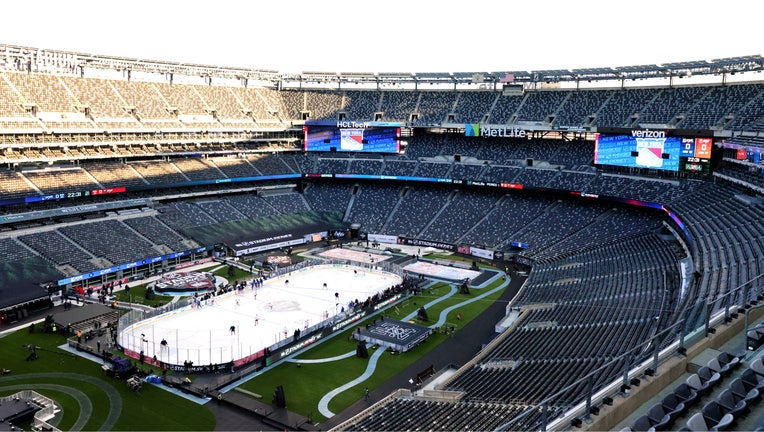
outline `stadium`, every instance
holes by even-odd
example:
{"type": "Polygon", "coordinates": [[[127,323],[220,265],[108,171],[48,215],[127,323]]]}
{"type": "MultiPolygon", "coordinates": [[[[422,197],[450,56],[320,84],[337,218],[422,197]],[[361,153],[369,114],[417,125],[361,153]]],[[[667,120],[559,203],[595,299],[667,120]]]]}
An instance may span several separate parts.
{"type": "MultiPolygon", "coordinates": [[[[216,264],[247,273],[220,295],[232,296],[240,280],[250,301],[250,283],[268,254],[297,259],[291,248],[307,253],[347,250],[322,262],[373,272],[384,267],[404,281],[358,308],[322,316],[264,349],[237,352],[235,362],[220,356],[214,368],[189,367],[178,353],[170,365],[142,350],[144,340],[116,344],[108,356],[67,329],[47,335],[39,344],[66,345],[106,363],[115,354],[170,372],[163,384],[193,395],[217,417],[219,428],[314,430],[641,430],[764,427],[764,409],[757,396],[764,383],[760,300],[764,299],[764,92],[764,57],[753,56],[653,65],[563,70],[442,73],[278,73],[273,71],[186,64],[0,44],[0,279],[0,329],[25,333],[44,317],[102,303],[103,309],[81,318],[78,329],[98,332],[104,324],[117,333],[148,318],[192,308],[197,297],[151,308],[106,296],[165,273],[216,264]],[[420,281],[438,281],[493,301],[437,347],[375,387],[332,412],[329,401],[308,413],[293,413],[280,385],[273,399],[235,388],[250,376],[292,359],[303,373],[314,367],[308,349],[362,319],[384,320],[405,302],[433,310],[437,304],[404,268],[419,262],[420,281]],[[493,269],[463,279],[456,256],[472,270],[484,265],[493,269]],[[197,374],[191,386],[178,381],[183,372],[197,374]],[[428,247],[456,258],[427,258],[428,247]]],[[[146,413],[125,421],[114,408],[137,403],[124,386],[106,392],[110,405],[100,419],[34,423],[34,428],[171,429],[179,425],[156,425],[146,413]]],[[[66,390],[24,377],[30,358],[8,369],[59,404],[66,390]]],[[[284,286],[303,263],[265,267],[267,282],[284,286]]],[[[67,375],[75,395],[114,385],[93,377],[81,383],[67,375]]],[[[177,394],[143,387],[141,396],[180,406],[177,394]]],[[[456,323],[455,312],[471,303],[466,300],[442,311],[447,323],[456,323]]],[[[43,351],[63,363],[88,364],[62,353],[43,351]]],[[[6,398],[18,389],[0,375],[0,390],[6,398]]],[[[18,357],[19,344],[4,343],[4,358],[18,357]]],[[[368,363],[385,355],[377,348],[368,363]]]]}

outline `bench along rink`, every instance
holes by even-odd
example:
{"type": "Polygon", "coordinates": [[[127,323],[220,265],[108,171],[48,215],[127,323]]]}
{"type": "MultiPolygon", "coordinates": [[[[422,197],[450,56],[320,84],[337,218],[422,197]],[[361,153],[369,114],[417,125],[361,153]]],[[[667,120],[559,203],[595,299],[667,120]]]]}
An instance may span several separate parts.
{"type": "Polygon", "coordinates": [[[174,365],[192,362],[194,366],[215,365],[238,360],[260,354],[266,348],[293,338],[296,330],[303,332],[323,323],[329,324],[349,311],[349,304],[357,300],[361,302],[402,282],[402,277],[381,270],[342,265],[328,264],[309,267],[266,280],[260,288],[254,289],[248,280],[244,290],[235,290],[183,308],[137,322],[122,329],[118,335],[118,343],[126,350],[144,354],[146,358],[174,365]]]}

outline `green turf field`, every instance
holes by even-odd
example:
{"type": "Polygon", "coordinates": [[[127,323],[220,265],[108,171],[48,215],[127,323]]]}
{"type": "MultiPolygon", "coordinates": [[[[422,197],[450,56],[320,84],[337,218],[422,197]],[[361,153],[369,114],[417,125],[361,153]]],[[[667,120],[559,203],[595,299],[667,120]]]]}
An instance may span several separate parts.
{"type": "MultiPolygon", "coordinates": [[[[327,419],[317,411],[319,400],[328,392],[358,377],[366,370],[369,359],[362,359],[354,355],[340,360],[301,364],[284,362],[241,385],[245,390],[270,397],[277,385],[283,385],[288,409],[320,423],[327,419]]],[[[331,400],[329,408],[333,413],[338,413],[363,397],[365,387],[373,389],[381,385],[426,354],[449,336],[443,327],[457,330],[481,313],[499,298],[503,290],[498,290],[485,298],[459,307],[449,313],[446,322],[423,343],[405,353],[382,353],[376,368],[370,378],[341,393],[331,400]],[[461,314],[461,320],[456,319],[457,312],[461,314]]],[[[409,298],[384,312],[384,316],[399,320],[416,311],[420,306],[438,300],[442,300],[427,308],[429,322],[417,321],[422,325],[429,325],[436,320],[441,311],[470,299],[499,286],[502,281],[497,280],[482,290],[473,289],[469,295],[456,292],[449,296],[452,291],[450,284],[436,283],[418,295],[409,298]]],[[[357,326],[364,325],[361,321],[302,354],[298,355],[296,359],[325,359],[355,351],[357,342],[350,337],[357,326]]],[[[405,387],[407,383],[401,383],[401,387],[405,387]]],[[[373,355],[374,348],[368,354],[373,355]]]]}
{"type": "MultiPolygon", "coordinates": [[[[54,400],[62,409],[51,424],[63,430],[215,430],[215,418],[209,409],[147,383],[138,393],[131,392],[125,381],[105,376],[99,364],[56,348],[66,343],[64,336],[57,334],[31,333],[25,328],[0,337],[0,368],[10,369],[11,373],[0,377],[0,397],[25,389],[32,389],[54,400]],[[28,343],[39,346],[37,361],[26,361],[28,343]]],[[[327,408],[336,414],[364,397],[364,388],[373,389],[386,382],[448,338],[451,330],[458,330],[496,301],[503,291],[502,280],[495,280],[484,289],[472,289],[470,294],[460,294],[454,285],[434,283],[417,295],[400,301],[381,313],[392,319],[404,319],[426,304],[429,320],[418,324],[435,327],[434,332],[425,342],[405,353],[382,352],[379,356],[377,365],[370,377],[331,398],[327,408]],[[435,326],[443,311],[456,305],[444,318],[442,325],[435,326]]],[[[318,410],[319,402],[329,392],[361,376],[369,365],[369,360],[351,355],[340,360],[305,364],[282,362],[239,386],[243,389],[263,395],[267,404],[277,384],[284,387],[288,409],[317,423],[327,419],[318,410]]],[[[315,345],[297,356],[297,360],[322,359],[355,352],[356,342],[349,337],[361,321],[315,345]]],[[[130,287],[133,301],[145,295],[145,284],[130,287]]],[[[228,267],[221,267],[215,272],[228,279],[228,267]]],[[[235,269],[232,277],[245,279],[246,272],[235,269]]],[[[373,357],[377,349],[370,348],[368,353],[373,357]]]]}
{"type": "Polygon", "coordinates": [[[99,364],[56,348],[66,343],[65,337],[59,334],[31,333],[25,328],[0,338],[0,367],[11,370],[10,374],[0,376],[0,395],[6,396],[29,388],[54,400],[61,409],[57,417],[49,422],[62,430],[213,430],[216,422],[212,413],[204,407],[146,383],[138,393],[131,391],[125,381],[105,376],[99,364]],[[29,343],[39,347],[37,360],[26,361],[29,343]]]}

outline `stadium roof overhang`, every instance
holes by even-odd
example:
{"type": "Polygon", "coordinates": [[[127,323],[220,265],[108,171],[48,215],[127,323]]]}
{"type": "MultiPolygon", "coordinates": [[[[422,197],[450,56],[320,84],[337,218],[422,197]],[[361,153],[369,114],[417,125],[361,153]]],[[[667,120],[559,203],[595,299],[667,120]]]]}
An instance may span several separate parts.
{"type": "Polygon", "coordinates": [[[696,75],[718,75],[732,73],[758,71],[764,70],[764,58],[760,55],[709,60],[633,66],[542,70],[527,71],[519,70],[492,72],[481,71],[467,72],[387,72],[383,73],[339,72],[305,72],[298,74],[282,74],[281,79],[283,83],[296,82],[313,82],[341,84],[346,83],[364,83],[400,85],[411,84],[476,84],[499,85],[509,83],[569,82],[590,81],[635,80],[639,79],[684,77],[696,75]]]}
{"type": "Polygon", "coordinates": [[[270,70],[260,70],[243,68],[193,64],[121,57],[64,51],[50,50],[12,45],[0,44],[0,54],[19,65],[19,69],[26,69],[26,65],[32,62],[44,62],[48,64],[61,64],[72,70],[88,68],[121,71],[131,71],[161,74],[179,74],[191,76],[212,77],[277,82],[279,77],[278,71],[270,70]]]}
{"type": "Polygon", "coordinates": [[[438,84],[482,84],[496,86],[509,83],[574,82],[585,81],[627,80],[680,77],[699,75],[721,75],[764,70],[764,57],[756,55],[708,60],[646,65],[569,69],[537,70],[531,71],[525,70],[453,72],[312,72],[286,73],[270,70],[181,63],[51,50],[12,45],[0,44],[0,54],[17,69],[24,70],[25,65],[40,61],[50,64],[59,62],[72,70],[92,68],[122,71],[136,71],[160,74],[180,74],[184,75],[269,82],[273,84],[308,83],[328,84],[339,87],[343,84],[405,85],[438,84]]]}

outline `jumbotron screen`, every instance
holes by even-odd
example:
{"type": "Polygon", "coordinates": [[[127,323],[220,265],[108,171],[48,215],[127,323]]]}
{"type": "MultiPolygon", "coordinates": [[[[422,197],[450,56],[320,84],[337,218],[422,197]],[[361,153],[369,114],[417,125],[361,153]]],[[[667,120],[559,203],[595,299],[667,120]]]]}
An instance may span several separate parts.
{"type": "Polygon", "coordinates": [[[322,121],[307,121],[304,127],[304,151],[332,152],[330,151],[343,152],[390,153],[398,153],[400,149],[400,140],[401,130],[400,123],[386,122],[322,121]]]}
{"type": "Polygon", "coordinates": [[[713,139],[709,137],[701,137],[689,138],[668,135],[665,131],[649,130],[634,130],[631,135],[601,133],[596,135],[594,160],[594,164],[673,171],[682,171],[704,173],[709,173],[713,139]]]}

